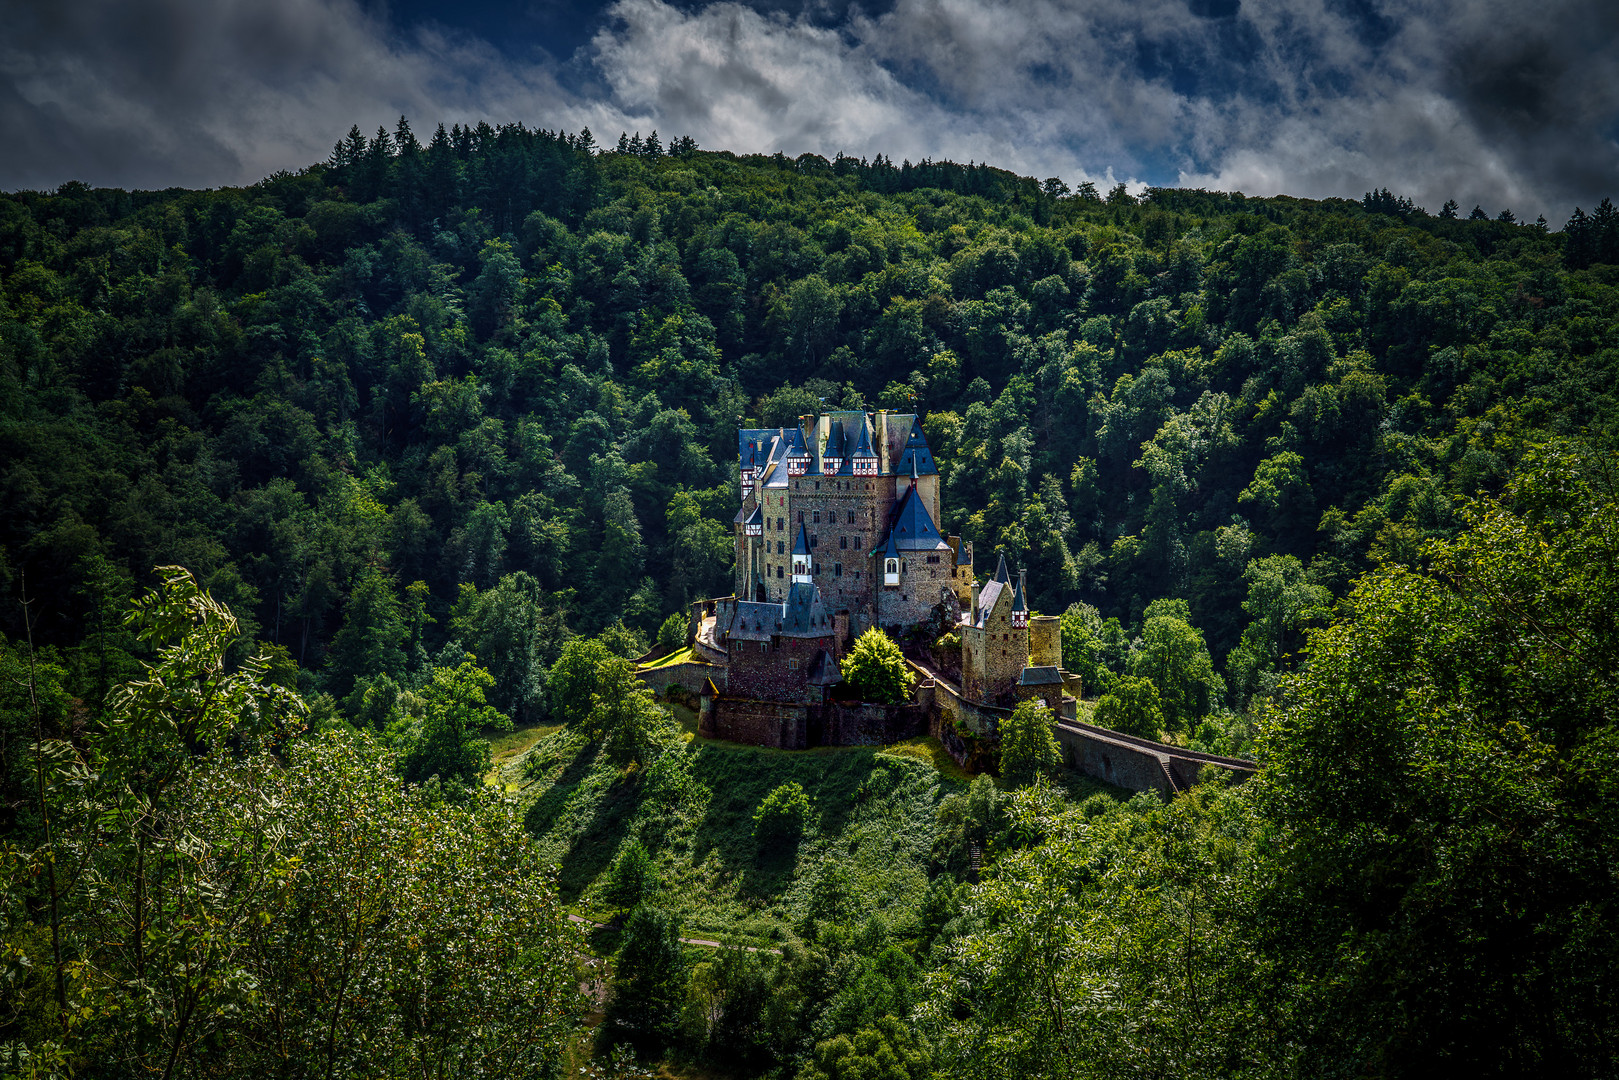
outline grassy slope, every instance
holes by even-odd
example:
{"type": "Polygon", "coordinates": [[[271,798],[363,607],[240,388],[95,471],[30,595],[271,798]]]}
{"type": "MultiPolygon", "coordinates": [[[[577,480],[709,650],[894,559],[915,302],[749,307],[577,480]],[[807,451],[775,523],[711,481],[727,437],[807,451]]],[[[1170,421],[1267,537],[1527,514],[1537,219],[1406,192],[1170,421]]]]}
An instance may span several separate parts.
{"type": "Polygon", "coordinates": [[[694,784],[691,793],[671,808],[647,797],[646,778],[614,768],[567,730],[541,738],[522,763],[517,793],[525,805],[526,821],[545,853],[558,864],[564,898],[586,912],[602,912],[594,887],[624,841],[637,835],[659,861],[669,902],[685,918],[687,934],[728,935],[762,941],[804,917],[821,870],[835,860],[848,873],[854,910],[882,910],[898,930],[910,921],[926,887],[935,806],[942,798],[965,787],[960,769],[939,770],[929,761],[868,748],[840,748],[790,753],[689,737],[684,753],[694,784]],[[798,844],[761,847],[753,838],[753,811],[770,791],[791,779],[800,782],[814,799],[815,819],[798,844]]]}
{"type": "MultiPolygon", "coordinates": [[[[526,822],[547,857],[557,863],[564,898],[579,911],[602,919],[611,913],[598,899],[598,883],[625,841],[637,836],[658,861],[666,889],[665,901],[683,916],[686,936],[727,937],[763,945],[809,914],[818,882],[830,866],[839,865],[847,877],[852,912],[881,912],[898,935],[905,935],[927,886],[936,806],[946,796],[964,790],[970,779],[934,739],[912,739],[892,747],[829,748],[790,752],[704,739],[693,734],[693,716],[676,707],[687,741],[682,752],[692,780],[691,792],[672,806],[648,796],[652,784],[639,772],[618,770],[567,729],[548,734],[502,770],[502,777],[524,805],[526,822]],[[812,797],[816,817],[798,844],[762,846],[753,837],[753,811],[770,791],[793,779],[812,797]]],[[[1072,799],[1109,789],[1069,773],[1062,780],[1072,799]]]]}

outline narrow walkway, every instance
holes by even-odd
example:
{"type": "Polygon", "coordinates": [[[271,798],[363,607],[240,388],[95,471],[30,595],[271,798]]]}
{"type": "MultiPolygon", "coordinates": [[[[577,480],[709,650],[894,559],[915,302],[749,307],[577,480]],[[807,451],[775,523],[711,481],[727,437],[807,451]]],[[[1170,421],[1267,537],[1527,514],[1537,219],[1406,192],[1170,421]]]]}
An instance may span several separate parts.
{"type": "MultiPolygon", "coordinates": [[[[681,943],[703,947],[718,948],[726,947],[722,942],[707,939],[681,938],[681,943]]],[[[602,924],[571,913],[567,917],[571,921],[600,929],[613,929],[606,924],[602,924]]],[[[756,952],[766,952],[777,955],[781,955],[781,950],[772,948],[762,948],[750,946],[741,946],[745,951],[756,952]]]]}

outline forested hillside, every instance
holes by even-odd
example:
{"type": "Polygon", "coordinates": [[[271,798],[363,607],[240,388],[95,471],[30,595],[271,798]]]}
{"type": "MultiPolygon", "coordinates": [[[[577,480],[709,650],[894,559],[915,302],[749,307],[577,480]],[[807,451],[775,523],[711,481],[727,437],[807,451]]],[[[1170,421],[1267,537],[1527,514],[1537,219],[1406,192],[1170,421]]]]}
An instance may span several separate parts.
{"type": "MultiPolygon", "coordinates": [[[[35,1040],[49,1010],[45,806],[82,826],[75,852],[114,881],[178,822],[221,848],[260,827],[224,811],[229,784],[299,810],[297,842],[343,850],[346,806],[312,776],[389,791],[360,867],[410,852],[402,906],[456,878],[408,839],[434,820],[469,849],[467,911],[492,911],[500,859],[518,859],[532,947],[556,958],[574,947],[509,812],[464,787],[489,761],[472,734],[510,722],[570,724],[545,750],[544,831],[576,791],[593,792],[592,876],[640,808],[692,765],[627,666],[692,599],[730,592],[737,426],[777,425],[824,407],[917,411],[943,476],[944,528],[974,541],[980,574],[1001,554],[1028,571],[1033,607],[1063,617],[1064,654],[1109,726],[1260,758],[1259,779],[1158,804],[976,786],[909,824],[903,927],[806,915],[783,954],[737,954],[688,980],[668,914],[643,914],[633,937],[673,966],[659,1011],[612,1019],[642,1049],[749,1075],[856,1077],[878,1058],[907,1076],[1332,1075],[1613,1071],[1619,1028],[1608,988],[1619,963],[1614,927],[1616,546],[1613,428],[1619,417],[1619,213],[1606,201],[1564,228],[1426,211],[1387,191],[1324,202],[1171,189],[1078,191],[975,164],[742,156],[637,136],[605,150],[588,137],[481,124],[419,140],[400,128],[342,140],[328,162],[238,190],[0,194],[0,822],[18,845],[4,955],[36,973],[0,985],[0,1039],[35,1040]],[[188,729],[163,694],[234,673],[241,717],[207,697],[205,732],[188,729]],[[202,675],[160,648],[205,625],[218,654],[202,675]],[[49,784],[37,737],[88,755],[49,784]],[[258,738],[271,700],[301,717],[237,765],[258,738]],[[174,792],[126,762],[151,754],[176,766],[174,792]],[[128,852],[91,842],[121,814],[131,815],[128,852]],[[204,604],[168,566],[185,567],[234,620],[204,604]],[[931,832],[955,837],[948,858],[922,859],[931,832]],[[968,835],[986,860],[982,884],[965,864],[968,835]],[[351,725],[397,751],[333,733],[351,725]],[[325,735],[277,742],[304,723],[325,735]]],[[[439,957],[449,980],[490,979],[430,1041],[405,924],[385,936],[399,1024],[370,1037],[473,1076],[459,1039],[543,989],[546,1039],[500,1060],[553,1069],[576,1005],[554,971],[500,981],[523,965],[506,954],[439,957]]],[[[128,957],[82,969],[103,1039],[137,1070],[168,1040],[201,1063],[176,1006],[124,1040],[116,1016],[157,1000],[116,981],[147,963],[137,918],[128,957]]],[[[234,912],[258,981],[208,985],[218,1033],[248,1014],[331,944],[260,934],[251,896],[234,912]]],[[[320,992],[289,989],[306,1075],[338,1075],[320,992]]],[[[276,896],[264,927],[353,884],[334,856],[276,896]]],[[[289,1066],[262,1025],[232,1075],[289,1066]]],[[[104,947],[87,894],[83,947],[104,947]]]]}

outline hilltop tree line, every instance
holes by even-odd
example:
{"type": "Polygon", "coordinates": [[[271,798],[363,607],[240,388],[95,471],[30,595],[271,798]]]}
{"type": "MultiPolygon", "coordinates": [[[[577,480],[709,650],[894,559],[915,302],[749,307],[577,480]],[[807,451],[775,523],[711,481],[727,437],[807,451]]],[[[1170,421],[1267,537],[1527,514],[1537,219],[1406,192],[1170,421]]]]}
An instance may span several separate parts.
{"type": "MultiPolygon", "coordinates": [[[[0,197],[0,471],[0,584],[37,599],[39,641],[58,650],[93,710],[132,655],[110,616],[165,564],[185,565],[240,615],[243,654],[258,640],[283,653],[321,713],[386,725],[399,696],[470,654],[493,676],[492,705],[517,720],[543,716],[545,673],[570,635],[605,633],[632,655],[692,599],[728,591],[735,426],[782,423],[824,407],[883,407],[920,412],[944,475],[945,527],[1029,569],[1034,606],[1064,616],[1068,661],[1136,727],[1229,749],[1246,743],[1246,723],[1230,719],[1273,684],[1311,626],[1376,555],[1404,558],[1454,529],[1461,500],[1497,490],[1529,440],[1610,425],[1614,379],[1613,206],[1577,212],[1565,231],[1424,212],[1386,191],[1322,202],[1169,189],[1076,191],[980,165],[730,155],[636,134],[605,153],[591,135],[482,124],[437,130],[424,145],[403,118],[394,132],[349,133],[325,163],[236,190],[144,192],[64,188],[0,197]]],[[[0,631],[18,637],[18,606],[7,604],[0,631]]]]}

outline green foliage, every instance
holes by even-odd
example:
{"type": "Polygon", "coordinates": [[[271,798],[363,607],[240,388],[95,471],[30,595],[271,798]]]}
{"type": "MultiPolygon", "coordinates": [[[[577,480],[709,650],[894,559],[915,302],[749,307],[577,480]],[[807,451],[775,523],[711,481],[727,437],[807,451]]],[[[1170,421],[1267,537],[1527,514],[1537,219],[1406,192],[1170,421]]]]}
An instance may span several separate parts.
{"type": "MultiPolygon", "coordinates": [[[[67,1007],[27,1051],[13,1046],[8,1068],[62,1061],[133,1075],[271,1074],[408,1077],[427,1061],[444,1076],[466,1075],[469,1059],[509,1076],[555,1068],[582,1015],[575,956],[579,946],[547,873],[508,807],[483,796],[452,806],[399,783],[394,759],[370,740],[336,731],[291,741],[272,754],[259,741],[283,733],[303,709],[294,695],[265,681],[257,659],[232,673],[223,661],[237,630],[230,613],[182,572],[163,567],[164,587],[141,600],[132,620],[156,652],[141,678],[114,688],[114,722],[87,735],[85,749],[52,740],[49,797],[56,839],[16,853],[7,863],[7,925],[23,929],[59,910],[67,1007]],[[66,869],[54,894],[45,894],[46,866],[66,869]],[[418,1003],[431,998],[432,1017],[423,1017],[418,1003]]],[[[16,987],[14,962],[23,955],[7,949],[7,987],[16,987]]]]}
{"type": "Polygon", "coordinates": [[[678,614],[671,614],[659,627],[656,642],[659,647],[670,650],[677,649],[685,643],[688,624],[688,617],[678,614]]]}
{"type": "Polygon", "coordinates": [[[789,781],[771,791],[759,805],[753,815],[755,837],[762,843],[796,841],[802,834],[813,813],[809,796],[798,781],[789,781]]]}
{"type": "Polygon", "coordinates": [[[1060,616],[1060,627],[1064,668],[1080,678],[1083,692],[1088,696],[1106,691],[1112,678],[1108,665],[1108,647],[1103,637],[1104,624],[1097,609],[1088,604],[1074,603],[1060,616]]]}
{"type": "Polygon", "coordinates": [[[679,1013],[689,974],[680,938],[680,922],[672,913],[643,903],[632,912],[622,931],[619,948],[614,960],[615,973],[599,1038],[609,1043],[627,1040],[648,1051],[658,1051],[671,1044],[677,1034],[679,1013]]]}
{"type": "Polygon", "coordinates": [[[1308,666],[1284,683],[1278,706],[1262,727],[1262,752],[1271,764],[1259,804],[1275,830],[1275,861],[1266,897],[1289,928],[1274,953],[1297,987],[1321,986],[1299,1029],[1323,1063],[1355,1053],[1423,1073],[1443,1059],[1478,1073],[1511,1073],[1517,1061],[1559,1059],[1575,1071],[1602,1072],[1612,1063],[1613,1013],[1589,1007],[1614,972],[1613,897],[1599,868],[1613,857],[1619,736],[1607,702],[1614,701],[1619,600],[1619,495],[1611,456],[1561,442],[1537,449],[1500,499],[1468,506],[1466,533],[1428,549],[1425,568],[1382,567],[1352,589],[1341,621],[1311,638],[1308,666]],[[1441,1023],[1451,1033],[1441,1041],[1425,1034],[1441,1023]],[[1410,1023],[1388,1022],[1395,1009],[1410,1023]]]}
{"type": "Polygon", "coordinates": [[[1061,764],[1061,753],[1052,730],[1055,720],[1043,701],[1032,699],[1021,703],[999,726],[1000,750],[1000,772],[1003,783],[1010,789],[1026,786],[1050,777],[1061,764]]]}
{"type": "Polygon", "coordinates": [[[619,762],[644,761],[673,735],[669,714],[655,699],[637,674],[634,663],[620,657],[609,657],[598,668],[589,711],[578,727],[587,737],[602,741],[612,759],[619,762]]]}
{"type": "MultiPolygon", "coordinates": [[[[1606,568],[1603,468],[1550,436],[1612,430],[1619,413],[1613,206],[1575,213],[1563,232],[1428,213],[1392,192],[1318,201],[1172,189],[1075,193],[986,166],[710,153],[637,135],[618,152],[563,133],[474,125],[419,142],[402,127],[340,142],[329,162],[236,190],[124,193],[83,186],[0,196],[0,590],[28,584],[34,649],[17,604],[0,605],[0,827],[33,858],[17,881],[14,920],[37,987],[45,893],[31,712],[17,691],[31,660],[50,760],[48,801],[73,825],[56,846],[72,890],[68,936],[98,1040],[71,1067],[152,1073],[187,999],[198,1003],[173,1072],[248,1073],[342,1074],[308,1047],[324,1021],[356,1072],[546,1072],[556,1029],[541,1017],[533,1041],[495,1017],[528,1014],[503,993],[429,1023],[400,1003],[429,999],[398,941],[463,942],[429,917],[497,916],[491,891],[393,921],[334,961],[328,922],[295,941],[241,920],[320,896],[254,859],[315,858],[249,776],[231,806],[199,777],[297,726],[292,687],[306,692],[311,727],[385,730],[473,777],[480,709],[570,724],[530,760],[527,822],[572,899],[589,890],[632,825],[674,869],[664,899],[716,928],[809,926],[812,940],[720,970],[673,1008],[723,1072],[809,1067],[829,1006],[886,946],[843,925],[850,911],[884,910],[907,947],[931,940],[951,973],[927,1022],[944,1074],[1611,1072],[1609,838],[1606,568]],[[794,757],[677,741],[612,658],[639,655],[663,614],[730,591],[736,423],[786,423],[824,403],[919,411],[941,469],[943,528],[1030,569],[1031,606],[1063,613],[1064,651],[1107,724],[1230,751],[1263,717],[1268,774],[1242,788],[1117,815],[1045,802],[1008,824],[1003,804],[948,798],[936,773],[868,751],[794,757]],[[752,814],[771,789],[796,779],[821,809],[788,861],[753,861],[752,814]],[[172,562],[201,584],[164,633],[141,642],[117,615],[172,562]],[[213,917],[208,940],[108,922],[133,909],[213,917]],[[982,905],[927,879],[965,873],[969,842],[998,860],[982,905]],[[484,705],[435,685],[471,652],[493,677],[484,705]],[[236,1058],[269,1044],[250,1017],[290,1023],[291,1059],[236,1058]],[[339,995],[325,979],[359,956],[388,962],[339,995]],[[158,652],[196,626],[207,647],[158,652]]],[[[401,841],[372,862],[335,832],[297,825],[375,875],[478,848],[470,839],[433,847],[444,785],[405,790],[375,761],[401,841]]],[[[432,994],[501,983],[434,953],[432,994]]],[[[369,844],[365,812],[332,815],[369,844]]],[[[875,674],[874,701],[909,693],[875,674]]],[[[292,777],[299,742],[277,744],[292,777]]],[[[444,815],[483,813],[479,794],[444,815]]],[[[309,805],[335,805],[305,777],[309,805]]]]}
{"type": "Polygon", "coordinates": [[[492,676],[470,659],[453,668],[435,668],[421,693],[422,715],[403,752],[400,773],[407,782],[420,782],[434,776],[446,783],[477,785],[490,766],[488,742],[480,737],[483,729],[511,730],[510,720],[486,702],[486,691],[495,684],[492,676]]]}
{"type": "Polygon", "coordinates": [[[930,1058],[925,1045],[895,1017],[885,1016],[850,1036],[842,1035],[818,1044],[813,1065],[805,1074],[815,1080],[922,1080],[929,1072],[930,1058]]]}
{"type": "MultiPolygon", "coordinates": [[[[1225,686],[1215,672],[1202,635],[1189,621],[1186,602],[1159,600],[1148,606],[1144,616],[1141,648],[1132,654],[1129,663],[1130,675],[1150,680],[1158,692],[1166,728],[1173,731],[1187,731],[1221,702],[1225,686]]],[[[1144,720],[1138,711],[1134,717],[1144,720]]]]}
{"type": "Polygon", "coordinates": [[[614,657],[606,645],[595,639],[574,638],[564,644],[546,679],[546,695],[550,716],[557,722],[572,724],[585,723],[592,709],[592,700],[597,692],[600,668],[614,657]]]}
{"type": "Polygon", "coordinates": [[[655,863],[645,847],[639,841],[631,840],[622,847],[607,874],[601,896],[605,901],[622,910],[631,909],[651,899],[660,887],[660,877],[655,863]]]}
{"type": "Polygon", "coordinates": [[[908,700],[916,679],[907,666],[899,648],[880,628],[872,627],[860,635],[842,661],[841,672],[848,686],[864,700],[879,703],[892,703],[908,700]]]}
{"type": "Polygon", "coordinates": [[[1153,682],[1147,678],[1125,675],[1114,678],[1109,691],[1099,700],[1093,714],[1093,720],[1099,726],[1124,733],[1150,739],[1160,739],[1166,726],[1161,699],[1153,682]]]}
{"type": "Polygon", "coordinates": [[[531,721],[543,714],[547,666],[555,661],[564,628],[563,615],[554,597],[548,597],[535,578],[522,571],[502,577],[491,589],[480,593],[474,586],[464,583],[450,619],[451,629],[463,646],[475,655],[495,679],[490,693],[491,702],[515,721],[531,721]]]}

